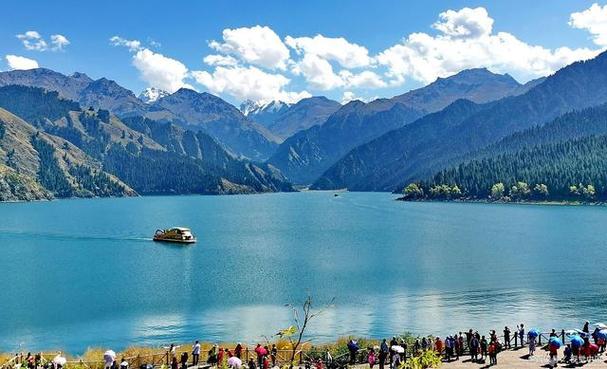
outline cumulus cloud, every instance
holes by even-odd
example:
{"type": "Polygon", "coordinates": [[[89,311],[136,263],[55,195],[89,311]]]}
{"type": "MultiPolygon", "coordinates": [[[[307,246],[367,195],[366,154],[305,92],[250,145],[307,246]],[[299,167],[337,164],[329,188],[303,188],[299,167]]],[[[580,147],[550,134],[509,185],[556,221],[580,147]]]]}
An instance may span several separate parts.
{"type": "Polygon", "coordinates": [[[285,43],[292,48],[296,50],[298,54],[313,55],[329,61],[334,61],[343,67],[351,69],[352,68],[366,67],[372,64],[373,60],[368,54],[368,50],[364,47],[354,43],[351,43],[344,38],[330,38],[319,34],[313,37],[301,37],[295,38],[288,35],[285,39],[285,43]]]}
{"type": "Polygon", "coordinates": [[[137,51],[142,48],[141,42],[138,40],[130,40],[123,38],[119,36],[114,36],[110,38],[110,43],[114,46],[121,46],[125,47],[129,49],[129,51],[137,51]]]}
{"type": "Polygon", "coordinates": [[[235,66],[239,63],[236,59],[231,56],[223,55],[213,54],[207,56],[203,58],[203,61],[207,64],[211,66],[235,66]]]}
{"type": "Polygon", "coordinates": [[[596,55],[599,51],[585,48],[572,49],[564,47],[553,50],[523,42],[507,32],[492,33],[493,20],[483,8],[465,8],[458,11],[449,10],[440,14],[439,20],[432,26],[440,32],[435,36],[424,33],[412,33],[401,42],[381,52],[377,57],[378,63],[387,68],[386,74],[391,80],[391,85],[401,85],[407,77],[425,83],[431,82],[438,77],[445,77],[467,68],[486,67],[498,72],[508,72],[523,80],[546,75],[572,62],[590,58],[596,55]]]}
{"type": "Polygon", "coordinates": [[[212,41],[208,44],[211,48],[221,53],[231,55],[245,62],[258,66],[271,69],[285,69],[290,56],[289,51],[280,38],[270,27],[257,25],[252,27],[245,27],[233,29],[225,29],[222,34],[223,42],[212,41]]]}
{"type": "Polygon", "coordinates": [[[338,88],[377,88],[386,87],[387,85],[378,74],[372,71],[353,72],[344,69],[336,73],[331,64],[325,59],[313,54],[306,54],[303,59],[294,65],[292,69],[294,74],[303,76],[311,87],[322,90],[332,90],[338,88]]]}
{"type": "Polygon", "coordinates": [[[54,51],[60,51],[64,49],[70,42],[65,35],[58,34],[54,34],[50,36],[50,44],[42,37],[40,33],[36,31],[31,30],[24,33],[15,36],[22,42],[24,46],[27,50],[38,51],[45,51],[49,50],[54,51]]]}
{"type": "Polygon", "coordinates": [[[143,80],[148,83],[150,87],[155,87],[170,92],[174,92],[182,87],[191,87],[186,85],[185,80],[188,75],[188,69],[184,64],[179,61],[154,52],[145,48],[136,52],[133,58],[133,64],[139,71],[143,80]]]}
{"type": "Polygon", "coordinates": [[[602,47],[607,47],[607,5],[601,6],[595,2],[591,7],[583,11],[574,13],[571,14],[569,24],[572,28],[587,30],[592,36],[594,43],[602,47]]]}
{"type": "Polygon", "coordinates": [[[34,69],[39,67],[38,62],[35,60],[20,56],[14,55],[6,55],[5,58],[8,65],[9,69],[14,70],[23,70],[34,69]]]}
{"type": "Polygon", "coordinates": [[[70,42],[64,35],[58,34],[50,35],[52,48],[54,50],[61,50],[63,49],[70,44],[70,42]]]}
{"type": "Polygon", "coordinates": [[[454,38],[477,38],[491,34],[494,21],[489,15],[485,8],[480,7],[472,9],[466,7],[458,11],[448,10],[439,14],[439,20],[433,24],[433,28],[437,29],[445,35],[454,38]]]}
{"type": "Polygon", "coordinates": [[[41,36],[37,31],[30,30],[22,34],[15,35],[20,40],[21,40],[24,46],[27,50],[44,51],[48,49],[48,44],[41,36]]]}
{"type": "Polygon", "coordinates": [[[201,71],[196,71],[192,72],[194,79],[213,93],[218,94],[227,94],[239,100],[245,100],[249,99],[254,101],[263,103],[278,99],[287,102],[296,102],[303,98],[312,96],[306,91],[296,92],[290,91],[286,91],[285,87],[289,84],[290,80],[281,74],[268,73],[254,66],[243,67],[241,66],[230,67],[218,66],[213,72],[201,71]]]}
{"type": "Polygon", "coordinates": [[[345,84],[340,76],[334,72],[332,65],[326,60],[314,54],[308,54],[303,57],[303,59],[294,66],[292,70],[294,74],[303,76],[311,87],[322,90],[329,90],[341,87],[345,84]]]}
{"type": "Polygon", "coordinates": [[[143,47],[141,42],[137,40],[129,40],[118,36],[114,36],[110,39],[110,43],[115,46],[126,47],[129,51],[133,53],[132,63],[139,72],[141,79],[147,83],[149,87],[155,87],[172,93],[182,87],[193,88],[185,82],[189,75],[188,68],[181,62],[177,60],[155,52],[147,48],[143,47]]]}

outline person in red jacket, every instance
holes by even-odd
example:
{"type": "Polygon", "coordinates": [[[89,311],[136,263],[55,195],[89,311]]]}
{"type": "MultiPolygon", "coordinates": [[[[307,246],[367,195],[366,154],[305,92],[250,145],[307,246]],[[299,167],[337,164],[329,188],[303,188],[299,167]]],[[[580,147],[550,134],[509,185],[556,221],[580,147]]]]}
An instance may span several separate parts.
{"type": "Polygon", "coordinates": [[[436,337],[435,344],[435,350],[439,356],[442,354],[443,350],[443,343],[440,337],[436,337]]]}

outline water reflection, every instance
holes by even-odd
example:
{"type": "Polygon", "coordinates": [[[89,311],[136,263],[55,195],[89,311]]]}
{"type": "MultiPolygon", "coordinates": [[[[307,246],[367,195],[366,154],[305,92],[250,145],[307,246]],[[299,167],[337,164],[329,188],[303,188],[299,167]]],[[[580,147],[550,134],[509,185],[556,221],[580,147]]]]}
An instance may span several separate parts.
{"type": "Polygon", "coordinates": [[[0,351],[11,351],[23,344],[32,350],[60,347],[77,354],[90,346],[107,346],[117,349],[133,344],[157,345],[194,340],[256,342],[291,324],[291,311],[283,304],[301,302],[309,294],[321,305],[335,297],[337,302],[310,325],[310,337],[317,341],[331,340],[347,334],[386,337],[407,331],[422,334],[450,334],[473,327],[484,332],[522,323],[543,329],[579,327],[581,320],[605,321],[607,294],[604,288],[603,256],[607,241],[598,230],[607,222],[607,211],[601,207],[504,206],[473,204],[396,203],[391,195],[345,193],[335,200],[331,194],[305,193],[252,196],[210,197],[171,197],[61,201],[46,203],[0,205],[0,271],[0,351]],[[193,248],[165,247],[145,240],[158,226],[187,224],[197,232],[200,242],[193,248]]]}

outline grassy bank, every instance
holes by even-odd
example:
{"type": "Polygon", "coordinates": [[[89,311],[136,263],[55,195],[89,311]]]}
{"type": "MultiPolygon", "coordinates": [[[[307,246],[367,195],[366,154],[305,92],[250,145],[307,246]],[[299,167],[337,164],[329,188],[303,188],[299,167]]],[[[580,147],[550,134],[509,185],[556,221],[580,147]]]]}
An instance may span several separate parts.
{"type": "MultiPolygon", "coordinates": [[[[356,339],[362,351],[369,347],[380,345],[380,340],[357,337],[340,337],[335,342],[321,343],[304,342],[297,351],[296,360],[307,360],[324,357],[328,351],[335,358],[348,354],[347,344],[350,339],[356,339]]],[[[82,355],[74,355],[59,349],[45,350],[41,353],[45,360],[50,361],[61,351],[68,361],[64,368],[71,369],[78,369],[83,368],[98,369],[103,367],[103,353],[113,347],[90,347],[82,355]]],[[[116,353],[118,361],[124,358],[130,363],[131,368],[137,369],[143,363],[157,365],[166,364],[167,356],[167,349],[162,347],[136,346],[130,346],[116,353]]],[[[292,351],[292,345],[287,340],[279,340],[275,341],[265,341],[243,344],[243,361],[256,357],[254,350],[257,343],[270,347],[275,344],[278,350],[277,361],[281,366],[289,362],[292,351]]],[[[233,351],[237,344],[236,342],[224,342],[220,343],[202,342],[200,362],[206,362],[209,351],[213,345],[233,351]]],[[[191,355],[192,342],[177,344],[176,355],[178,359],[184,351],[191,355]]],[[[0,360],[2,365],[15,358],[15,353],[1,353],[0,360]]],[[[412,342],[412,336],[403,334],[402,338],[412,342]]],[[[18,353],[23,354],[24,359],[28,352],[27,347],[18,353]]],[[[34,355],[38,352],[30,352],[34,355]]]]}

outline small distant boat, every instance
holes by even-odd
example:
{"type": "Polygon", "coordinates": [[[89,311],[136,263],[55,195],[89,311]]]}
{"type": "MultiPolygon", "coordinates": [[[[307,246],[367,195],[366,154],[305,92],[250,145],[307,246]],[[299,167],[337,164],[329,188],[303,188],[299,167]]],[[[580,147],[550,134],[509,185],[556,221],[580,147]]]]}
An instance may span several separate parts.
{"type": "Polygon", "coordinates": [[[196,242],[196,239],[189,228],[179,227],[175,227],[163,230],[159,229],[155,233],[153,239],[154,241],[163,242],[171,242],[176,243],[191,244],[196,242]]]}

